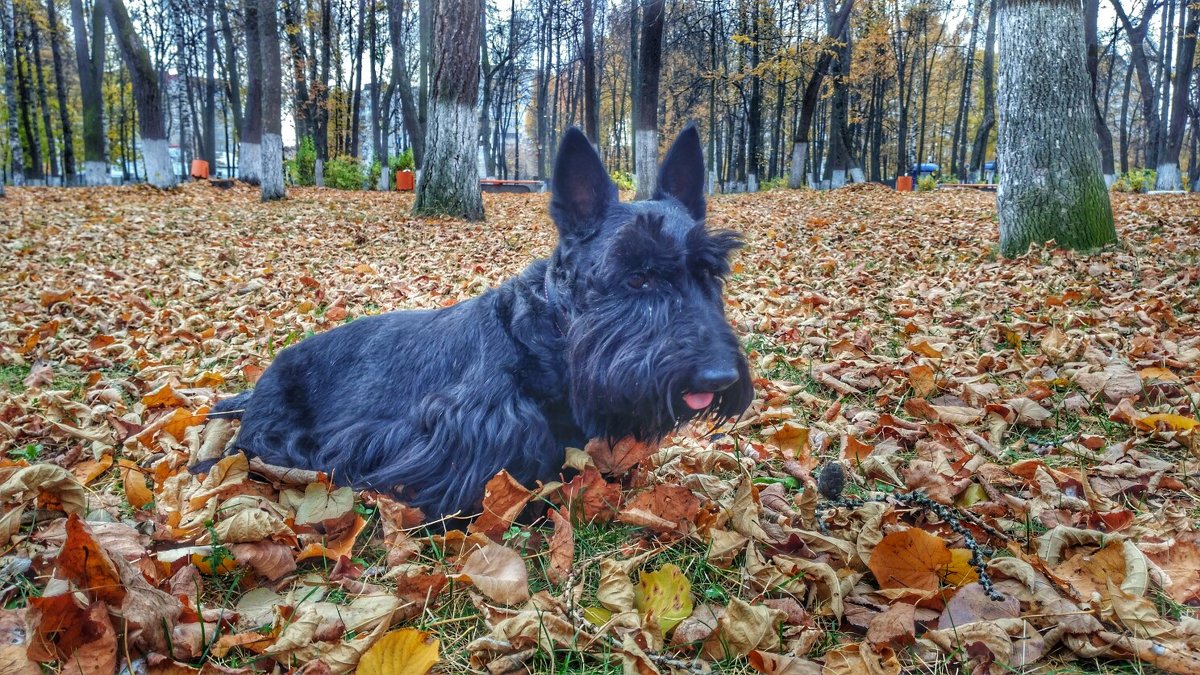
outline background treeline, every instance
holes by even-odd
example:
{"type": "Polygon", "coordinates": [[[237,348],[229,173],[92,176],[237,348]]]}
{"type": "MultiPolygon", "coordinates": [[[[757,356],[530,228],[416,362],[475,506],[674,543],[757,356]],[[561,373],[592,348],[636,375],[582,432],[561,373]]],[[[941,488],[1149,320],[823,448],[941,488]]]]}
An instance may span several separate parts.
{"type": "MultiPolygon", "coordinates": [[[[920,163],[936,163],[943,178],[975,182],[985,177],[995,140],[996,0],[486,0],[480,30],[479,149],[481,174],[503,178],[545,178],[560,134],[571,124],[586,128],[619,180],[630,186],[638,165],[638,130],[654,127],[649,143],[667,142],[686,122],[697,122],[705,139],[714,188],[727,190],[891,180],[920,163]]],[[[262,134],[261,86],[280,86],[282,133],[291,181],[343,187],[384,187],[394,169],[421,165],[431,90],[431,26],[439,0],[285,0],[275,5],[239,0],[3,0],[2,172],[7,182],[79,183],[147,179],[146,139],[166,140],[174,175],[187,175],[192,158],[206,159],[216,175],[234,175],[262,134]],[[281,81],[263,81],[260,15],[265,7],[276,12],[281,81]],[[162,129],[138,132],[147,114],[160,114],[162,129]],[[154,88],[138,87],[147,72],[154,88]]],[[[1085,0],[1084,17],[1103,172],[1121,188],[1200,186],[1200,82],[1192,76],[1200,9],[1184,0],[1085,0]]]]}

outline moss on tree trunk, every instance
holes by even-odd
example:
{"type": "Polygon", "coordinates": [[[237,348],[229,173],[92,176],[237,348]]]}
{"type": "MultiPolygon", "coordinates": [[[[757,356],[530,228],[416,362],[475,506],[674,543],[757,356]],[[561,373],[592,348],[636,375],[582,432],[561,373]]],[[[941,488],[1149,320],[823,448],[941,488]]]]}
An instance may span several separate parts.
{"type": "Polygon", "coordinates": [[[1100,151],[1095,133],[1083,28],[1082,3],[1059,0],[1002,0],[999,9],[998,157],[1001,176],[997,202],[1000,221],[1000,252],[1009,258],[1024,253],[1031,244],[1053,240],[1061,247],[1078,250],[1094,249],[1116,240],[1110,200],[1101,171],[1100,151]]]}

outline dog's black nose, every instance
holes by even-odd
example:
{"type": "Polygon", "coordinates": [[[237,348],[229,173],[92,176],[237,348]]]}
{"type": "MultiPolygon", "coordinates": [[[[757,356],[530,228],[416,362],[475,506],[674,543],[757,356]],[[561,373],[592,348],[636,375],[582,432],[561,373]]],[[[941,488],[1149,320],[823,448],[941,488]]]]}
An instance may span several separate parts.
{"type": "Polygon", "coordinates": [[[717,368],[706,368],[698,372],[695,379],[695,390],[709,392],[719,392],[729,388],[739,380],[739,374],[735,368],[715,367],[717,368]]]}

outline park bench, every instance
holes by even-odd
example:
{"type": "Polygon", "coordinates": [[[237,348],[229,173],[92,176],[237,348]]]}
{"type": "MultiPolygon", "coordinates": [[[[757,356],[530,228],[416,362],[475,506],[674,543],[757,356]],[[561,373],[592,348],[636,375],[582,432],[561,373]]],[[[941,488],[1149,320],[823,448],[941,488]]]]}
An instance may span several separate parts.
{"type": "Polygon", "coordinates": [[[543,181],[533,180],[516,180],[484,179],[480,181],[482,192],[503,193],[538,193],[545,191],[545,185],[543,181]]]}

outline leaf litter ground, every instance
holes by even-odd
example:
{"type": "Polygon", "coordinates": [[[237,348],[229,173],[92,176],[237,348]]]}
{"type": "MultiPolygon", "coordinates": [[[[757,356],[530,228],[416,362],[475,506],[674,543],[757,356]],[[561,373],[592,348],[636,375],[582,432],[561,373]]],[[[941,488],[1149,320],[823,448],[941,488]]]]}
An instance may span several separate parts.
{"type": "Polygon", "coordinates": [[[426,672],[629,672],[861,673],[1157,670],[1194,673],[1200,665],[1200,241],[1200,198],[1114,195],[1121,245],[1088,257],[1040,247],[1017,261],[997,260],[994,196],[970,190],[904,195],[871,185],[824,193],[782,191],[713,199],[709,221],[747,237],[728,285],[728,311],[753,362],[758,398],[746,417],[721,429],[692,429],[657,447],[591,445],[567,456],[578,475],[564,485],[520,486],[503,474],[489,482],[484,514],[468,533],[429,534],[411,509],[382,497],[340,489],[325,474],[265,466],[235,454],[195,477],[187,466],[220,455],[234,429],[203,419],[217,394],[248,388],[279,350],[311,334],[381,310],[448,306],[495,286],[554,245],[544,196],[489,196],[487,224],[412,221],[410,196],[294,189],[285,203],[261,205],[254,190],[192,184],[166,194],[140,188],[12,190],[0,207],[0,444],[0,671],[110,673],[120,666],[148,672],[426,672]],[[548,503],[547,517],[530,526],[512,520],[529,501],[548,503]]]}

